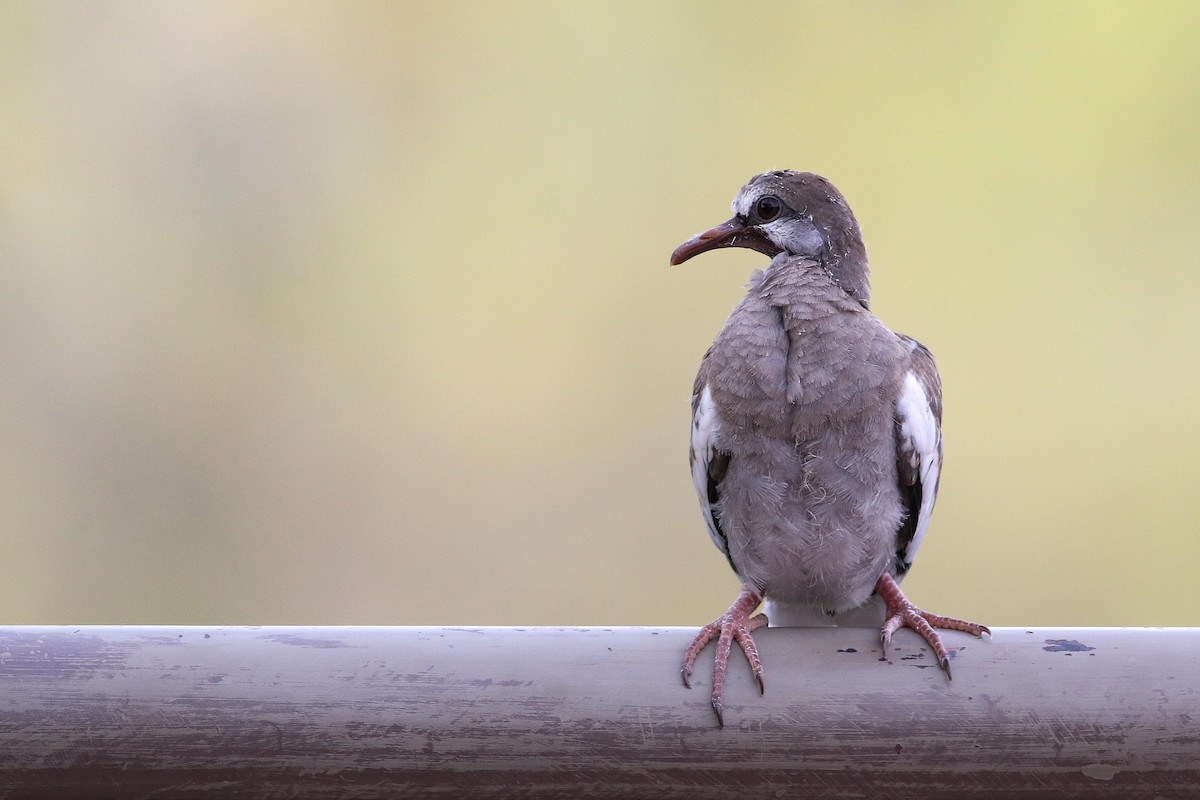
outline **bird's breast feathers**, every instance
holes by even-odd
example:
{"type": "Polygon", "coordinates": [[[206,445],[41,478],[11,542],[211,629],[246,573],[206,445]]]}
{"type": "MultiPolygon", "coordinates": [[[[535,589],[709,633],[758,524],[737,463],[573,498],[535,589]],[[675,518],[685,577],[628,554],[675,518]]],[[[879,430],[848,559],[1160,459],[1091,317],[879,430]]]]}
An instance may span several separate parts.
{"type": "Polygon", "coordinates": [[[835,541],[844,542],[834,561],[858,559],[856,590],[869,592],[879,563],[894,563],[893,572],[902,577],[922,543],[932,513],[941,466],[940,389],[931,355],[912,340],[892,334],[872,317],[849,327],[849,336],[830,336],[818,321],[788,336],[787,319],[777,314],[777,325],[745,325],[747,312],[758,312],[764,307],[754,303],[743,314],[739,325],[728,325],[701,367],[694,396],[690,454],[693,480],[710,537],[742,578],[786,573],[802,584],[819,571],[818,550],[835,541]],[[815,371],[795,369],[808,361],[798,349],[812,345],[819,351],[836,341],[847,360],[834,370],[821,352],[815,371]],[[753,563],[769,551],[768,563],[753,563]]]}

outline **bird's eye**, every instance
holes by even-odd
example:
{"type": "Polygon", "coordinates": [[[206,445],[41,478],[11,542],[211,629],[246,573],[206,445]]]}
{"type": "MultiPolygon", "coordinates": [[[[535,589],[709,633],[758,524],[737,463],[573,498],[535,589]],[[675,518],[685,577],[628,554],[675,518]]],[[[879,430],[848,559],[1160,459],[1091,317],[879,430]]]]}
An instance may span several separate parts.
{"type": "Polygon", "coordinates": [[[765,222],[773,221],[780,213],[782,208],[782,203],[777,197],[768,195],[760,198],[755,205],[755,212],[757,216],[765,222]]]}

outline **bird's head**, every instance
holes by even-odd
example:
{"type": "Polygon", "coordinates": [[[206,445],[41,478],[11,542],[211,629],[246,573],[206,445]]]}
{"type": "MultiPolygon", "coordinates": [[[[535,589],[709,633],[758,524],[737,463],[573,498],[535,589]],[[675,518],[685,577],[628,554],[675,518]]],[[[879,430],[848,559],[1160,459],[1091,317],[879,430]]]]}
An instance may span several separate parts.
{"type": "Polygon", "coordinates": [[[865,248],[856,219],[841,193],[826,179],[816,174],[784,170],[765,173],[754,177],[740,190],[733,203],[734,216],[730,220],[698,235],[679,246],[671,256],[671,265],[677,265],[703,252],[724,247],[744,247],[773,257],[783,254],[802,257],[820,265],[846,293],[865,307],[869,306],[869,271],[865,248]]]}

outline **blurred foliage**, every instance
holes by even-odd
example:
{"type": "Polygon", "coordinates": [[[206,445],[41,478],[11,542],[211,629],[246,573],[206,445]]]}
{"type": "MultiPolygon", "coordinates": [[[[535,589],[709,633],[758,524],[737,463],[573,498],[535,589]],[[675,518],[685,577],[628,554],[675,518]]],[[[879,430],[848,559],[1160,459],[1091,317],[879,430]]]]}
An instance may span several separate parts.
{"type": "Polygon", "coordinates": [[[873,259],[875,312],[937,353],[946,389],[946,471],[931,533],[906,589],[924,607],[994,624],[1191,625],[1200,613],[1192,572],[1200,557],[1196,456],[1200,435],[1200,47],[1197,3],[816,3],[749,7],[741,3],[9,3],[0,6],[0,512],[4,557],[0,601],[5,622],[700,624],[727,606],[736,582],[703,530],[686,465],[689,394],[696,364],[761,256],[726,250],[669,270],[666,257],[688,235],[726,218],[730,199],[749,175],[773,167],[807,169],[829,175],[856,208],[873,259]]]}

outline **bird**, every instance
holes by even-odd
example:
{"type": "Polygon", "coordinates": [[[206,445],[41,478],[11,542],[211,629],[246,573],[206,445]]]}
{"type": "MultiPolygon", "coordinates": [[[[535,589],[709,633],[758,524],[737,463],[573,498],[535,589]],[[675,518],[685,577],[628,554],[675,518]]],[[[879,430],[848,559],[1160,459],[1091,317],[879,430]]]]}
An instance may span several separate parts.
{"type": "Polygon", "coordinates": [[[949,680],[949,654],[936,629],[963,631],[981,637],[992,632],[984,625],[925,612],[910,602],[899,587],[923,542],[934,506],[942,468],[942,394],[940,377],[932,353],[912,337],[890,331],[870,310],[869,263],[859,224],[842,194],[825,178],[813,173],[780,169],[754,176],[734,197],[732,218],[684,242],[671,254],[672,267],[718,247],[747,248],[771,258],[769,266],[750,275],[746,296],[737,304],[701,361],[693,389],[690,458],[692,475],[708,533],[741,582],[739,595],[725,613],[699,631],[684,655],[680,673],[688,687],[699,652],[717,640],[710,700],[720,726],[724,726],[723,687],[733,644],[743,650],[761,695],[765,691],[763,666],[752,633],[768,624],[767,614],[753,612],[764,602],[813,609],[828,619],[881,599],[885,618],[880,634],[885,651],[896,631],[907,626],[925,638],[949,680]]]}

